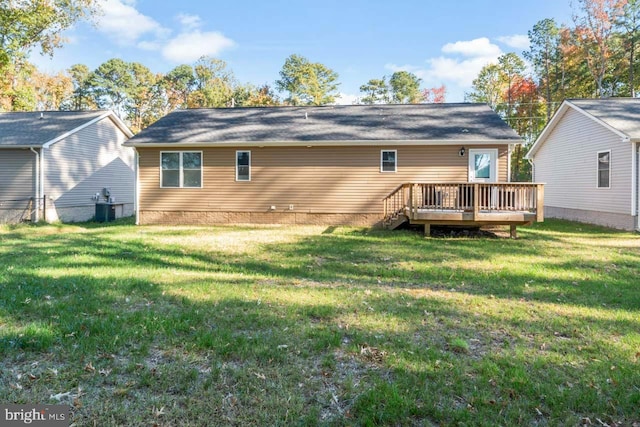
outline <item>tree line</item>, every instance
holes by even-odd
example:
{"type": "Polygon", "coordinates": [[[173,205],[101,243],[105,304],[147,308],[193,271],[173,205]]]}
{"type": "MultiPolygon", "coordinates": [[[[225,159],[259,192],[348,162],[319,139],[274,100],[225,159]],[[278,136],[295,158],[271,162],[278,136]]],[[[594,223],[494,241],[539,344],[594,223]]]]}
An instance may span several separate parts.
{"type": "MultiPolygon", "coordinates": [[[[61,32],[80,19],[90,19],[96,15],[97,0],[17,0],[0,4],[0,111],[55,110],[113,109],[137,132],[172,110],[181,108],[295,105],[323,105],[335,103],[339,95],[339,75],[326,65],[295,54],[286,58],[275,82],[258,86],[239,82],[227,64],[219,59],[204,56],[194,63],[180,65],[165,74],[155,73],[142,64],[113,58],[91,71],[86,65],[77,64],[54,76],[41,72],[27,60],[28,51],[38,46],[44,54],[52,54],[62,43],[61,32]]],[[[530,48],[521,54],[508,53],[482,68],[465,97],[466,101],[487,103],[530,144],[536,138],[555,110],[564,99],[615,96],[635,96],[640,83],[640,72],[636,54],[640,32],[640,0],[575,0],[572,24],[557,24],[554,19],[542,19],[528,33],[530,48]]],[[[445,102],[447,87],[421,88],[422,80],[409,71],[397,71],[388,76],[373,78],[360,86],[360,98],[355,102],[363,104],[445,102]]],[[[517,147],[512,160],[514,180],[526,179],[529,172],[528,165],[522,158],[527,147],[517,147]]]]}
{"type": "Polygon", "coordinates": [[[483,67],[473,82],[472,90],[464,96],[466,101],[487,103],[505,119],[528,143],[523,147],[517,147],[512,158],[512,179],[525,180],[530,177],[530,165],[522,159],[529,145],[534,141],[564,99],[579,98],[635,97],[640,83],[639,63],[636,58],[640,33],[640,0],[577,0],[573,5],[572,23],[559,25],[554,19],[544,19],[536,23],[528,33],[530,48],[521,55],[512,52],[501,56],[497,62],[483,67]]]}

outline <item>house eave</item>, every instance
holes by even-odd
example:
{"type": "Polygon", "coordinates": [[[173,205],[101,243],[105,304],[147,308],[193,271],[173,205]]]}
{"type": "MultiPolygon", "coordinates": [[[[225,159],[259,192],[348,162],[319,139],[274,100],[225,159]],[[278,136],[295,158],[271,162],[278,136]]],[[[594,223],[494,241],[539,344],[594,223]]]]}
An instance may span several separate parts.
{"type": "Polygon", "coordinates": [[[385,140],[375,141],[369,140],[337,141],[252,141],[240,142],[236,141],[224,142],[160,142],[154,143],[127,141],[123,145],[128,147],[143,148],[175,148],[210,147],[318,147],[355,146],[434,146],[457,145],[498,145],[523,144],[522,140],[516,139],[476,140],[468,140],[470,139],[458,140],[448,139],[446,140],[385,140]]]}
{"type": "Polygon", "coordinates": [[[33,144],[29,145],[0,145],[0,149],[27,149],[27,150],[32,148],[34,149],[38,149],[43,147],[43,144],[33,144]]]}

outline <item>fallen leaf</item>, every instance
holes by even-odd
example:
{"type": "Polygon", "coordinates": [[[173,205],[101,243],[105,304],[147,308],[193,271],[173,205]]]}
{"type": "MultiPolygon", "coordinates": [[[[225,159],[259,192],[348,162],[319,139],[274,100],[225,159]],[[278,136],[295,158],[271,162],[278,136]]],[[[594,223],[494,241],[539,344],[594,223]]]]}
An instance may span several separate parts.
{"type": "Polygon", "coordinates": [[[259,378],[263,380],[267,379],[265,375],[260,373],[254,372],[254,375],[259,378]]]}
{"type": "Polygon", "coordinates": [[[58,393],[54,395],[50,395],[50,399],[58,401],[60,401],[63,399],[70,397],[71,393],[70,392],[66,392],[64,393],[58,393]]]}
{"type": "Polygon", "coordinates": [[[93,366],[91,362],[89,362],[89,363],[85,365],[84,370],[88,372],[95,372],[96,369],[93,366]]]}

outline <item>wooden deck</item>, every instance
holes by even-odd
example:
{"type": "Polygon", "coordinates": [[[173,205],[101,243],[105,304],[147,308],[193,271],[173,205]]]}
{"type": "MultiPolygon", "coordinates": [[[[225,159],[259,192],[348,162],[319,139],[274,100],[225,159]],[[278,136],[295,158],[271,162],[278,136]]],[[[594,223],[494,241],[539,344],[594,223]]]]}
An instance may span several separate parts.
{"type": "Polygon", "coordinates": [[[459,225],[464,226],[511,225],[511,235],[515,237],[516,225],[526,225],[543,221],[543,209],[544,185],[535,183],[407,183],[398,187],[383,199],[384,207],[384,226],[393,229],[406,222],[425,225],[425,234],[430,234],[430,225],[459,225]]]}

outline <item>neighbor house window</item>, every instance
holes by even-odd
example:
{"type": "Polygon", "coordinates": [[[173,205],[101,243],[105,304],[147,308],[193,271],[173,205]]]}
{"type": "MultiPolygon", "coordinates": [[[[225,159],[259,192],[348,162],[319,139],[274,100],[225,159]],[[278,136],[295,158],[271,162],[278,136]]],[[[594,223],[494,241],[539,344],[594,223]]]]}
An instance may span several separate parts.
{"type": "Polygon", "coordinates": [[[161,152],[161,187],[166,188],[202,188],[202,152],[193,152],[185,151],[183,152],[161,152]]]}
{"type": "Polygon", "coordinates": [[[611,170],[610,166],[611,156],[611,151],[606,151],[604,152],[598,152],[597,155],[598,162],[597,167],[597,171],[598,179],[597,184],[598,188],[610,188],[610,176],[611,170]]]}
{"type": "Polygon", "coordinates": [[[251,151],[236,151],[236,181],[251,181],[251,151]]]}
{"type": "Polygon", "coordinates": [[[397,150],[381,150],[381,172],[397,172],[397,150]]]}

